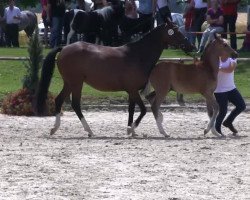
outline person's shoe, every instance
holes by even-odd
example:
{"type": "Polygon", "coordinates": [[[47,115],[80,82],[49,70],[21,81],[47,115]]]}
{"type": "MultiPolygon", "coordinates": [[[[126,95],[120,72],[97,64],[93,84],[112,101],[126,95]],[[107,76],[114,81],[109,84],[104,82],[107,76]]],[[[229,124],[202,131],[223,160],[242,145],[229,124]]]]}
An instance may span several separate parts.
{"type": "Polygon", "coordinates": [[[204,49],[204,46],[200,46],[199,51],[198,49],[197,54],[203,53],[204,49]]]}
{"type": "Polygon", "coordinates": [[[238,133],[237,128],[236,130],[232,123],[229,123],[225,121],[223,122],[223,126],[224,126],[230,129],[231,132],[232,130],[234,136],[235,135],[238,133]]]}

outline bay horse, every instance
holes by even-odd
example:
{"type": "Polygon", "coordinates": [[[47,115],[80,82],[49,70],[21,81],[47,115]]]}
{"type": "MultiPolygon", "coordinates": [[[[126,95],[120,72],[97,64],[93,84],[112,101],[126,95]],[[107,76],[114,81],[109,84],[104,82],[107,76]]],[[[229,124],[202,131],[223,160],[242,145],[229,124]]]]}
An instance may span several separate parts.
{"type": "Polygon", "coordinates": [[[38,115],[42,115],[45,111],[45,104],[50,83],[55,65],[55,58],[57,53],[60,52],[57,61],[58,68],[64,83],[63,88],[55,100],[56,108],[56,121],[54,127],[51,131],[51,135],[57,131],[60,125],[60,114],[62,105],[65,99],[72,93],[72,107],[82,124],[89,137],[91,137],[93,134],[81,111],[80,103],[82,87],[84,82],[96,89],[102,91],[127,91],[129,98],[129,104],[128,109],[129,113],[127,133],[135,136],[134,130],[139,124],[141,120],[146,113],[146,108],[139,94],[139,90],[143,89],[146,85],[151,71],[158,60],[165,46],[168,44],[178,47],[188,52],[192,51],[194,48],[178,30],[178,27],[169,21],[167,23],[157,27],[147,34],[140,40],[117,47],[111,47],[83,42],[77,42],[66,46],[62,48],[58,47],[49,52],[44,61],[42,68],[41,79],[38,86],[38,90],[36,100],[36,111],[38,115]],[[140,114],[137,119],[133,122],[133,117],[136,103],[140,109],[140,114]]]}
{"type": "Polygon", "coordinates": [[[218,111],[218,106],[216,100],[214,96],[214,92],[216,88],[217,82],[217,78],[219,67],[219,61],[220,55],[225,53],[231,57],[237,57],[237,52],[230,47],[225,40],[222,39],[215,34],[215,39],[208,44],[200,60],[192,64],[186,64],[174,62],[169,62],[163,61],[158,63],[155,68],[153,68],[149,78],[149,81],[152,86],[154,91],[147,95],[146,97],[149,101],[160,133],[168,137],[162,126],[163,116],[159,110],[162,103],[165,97],[171,89],[172,90],[184,94],[191,93],[189,94],[197,93],[201,94],[205,98],[206,102],[207,110],[210,120],[207,127],[204,131],[204,136],[212,129],[212,133],[216,135],[220,134],[215,130],[214,125],[218,111]]]}
{"type": "MultiPolygon", "coordinates": [[[[18,26],[20,31],[24,30],[26,34],[29,38],[31,37],[37,25],[37,18],[36,14],[30,11],[26,10],[25,11],[21,11],[20,22],[18,26]]],[[[6,22],[7,21],[4,20],[0,21],[0,25],[3,29],[4,33],[5,32],[6,22]]]]}

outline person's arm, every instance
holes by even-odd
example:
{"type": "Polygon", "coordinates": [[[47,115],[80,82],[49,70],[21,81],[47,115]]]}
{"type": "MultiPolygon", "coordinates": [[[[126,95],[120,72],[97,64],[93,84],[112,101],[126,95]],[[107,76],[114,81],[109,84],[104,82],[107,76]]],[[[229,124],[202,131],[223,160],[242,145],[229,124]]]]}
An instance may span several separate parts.
{"type": "Polygon", "coordinates": [[[19,8],[17,11],[17,15],[12,18],[16,19],[21,20],[21,12],[19,8]]]}
{"type": "Polygon", "coordinates": [[[229,67],[221,68],[219,68],[219,70],[225,73],[232,73],[235,69],[237,65],[236,62],[231,62],[229,67]]]}

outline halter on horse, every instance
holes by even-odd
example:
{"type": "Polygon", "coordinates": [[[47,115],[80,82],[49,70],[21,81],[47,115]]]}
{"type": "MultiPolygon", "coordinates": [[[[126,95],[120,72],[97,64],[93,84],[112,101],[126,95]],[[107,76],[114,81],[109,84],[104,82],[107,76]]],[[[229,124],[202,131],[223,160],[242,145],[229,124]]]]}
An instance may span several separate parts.
{"type": "Polygon", "coordinates": [[[151,73],[149,80],[154,89],[155,90],[145,97],[149,100],[160,133],[166,136],[167,135],[164,130],[162,126],[163,116],[159,110],[160,106],[168,93],[171,90],[184,94],[187,93],[200,93],[206,100],[207,110],[210,120],[208,124],[206,129],[204,130],[204,134],[207,134],[212,128],[212,132],[217,135],[219,134],[214,128],[214,124],[216,117],[218,113],[218,106],[216,100],[214,96],[214,90],[216,89],[219,64],[219,58],[222,53],[226,53],[229,56],[233,57],[237,57],[237,53],[222,39],[215,35],[216,39],[209,43],[205,50],[200,62],[193,64],[187,64],[172,62],[167,62],[163,61],[158,63],[151,73]]]}
{"type": "Polygon", "coordinates": [[[139,124],[141,120],[146,113],[146,108],[139,94],[139,90],[143,89],[147,83],[151,71],[157,62],[164,48],[167,44],[181,48],[185,51],[192,51],[193,47],[182,34],[178,31],[178,27],[169,21],[166,25],[162,25],[156,28],[139,40],[119,47],[110,47],[82,42],[78,42],[68,45],[63,48],[56,48],[49,53],[45,59],[42,69],[41,80],[38,89],[36,107],[37,114],[42,115],[45,111],[45,103],[50,83],[55,65],[55,57],[58,52],[61,52],[58,57],[57,65],[64,82],[63,89],[57,97],[55,101],[56,107],[56,121],[54,127],[51,131],[51,134],[54,134],[60,126],[60,114],[62,105],[66,97],[72,93],[72,107],[82,123],[89,136],[92,136],[93,134],[81,111],[80,103],[82,87],[84,82],[98,90],[105,91],[126,91],[129,96],[129,105],[128,134],[132,133],[132,136],[136,136],[134,130],[139,124]],[[135,107],[137,103],[141,112],[138,118],[133,123],[133,118],[135,107]]]}

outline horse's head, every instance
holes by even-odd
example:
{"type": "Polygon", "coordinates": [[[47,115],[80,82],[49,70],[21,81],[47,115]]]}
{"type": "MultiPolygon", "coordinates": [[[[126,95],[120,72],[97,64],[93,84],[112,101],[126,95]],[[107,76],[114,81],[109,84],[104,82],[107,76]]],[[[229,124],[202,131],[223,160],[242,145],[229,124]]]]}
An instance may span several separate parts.
{"type": "Polygon", "coordinates": [[[188,40],[179,30],[178,26],[169,20],[168,19],[165,25],[164,40],[166,46],[169,45],[173,46],[177,48],[180,48],[186,52],[190,52],[194,50],[195,50],[195,48],[188,40]]]}
{"type": "Polygon", "coordinates": [[[212,49],[209,51],[215,52],[216,50],[217,55],[220,56],[224,56],[229,57],[236,58],[238,57],[238,53],[229,45],[227,40],[223,39],[216,34],[214,34],[215,39],[211,42],[214,43],[213,48],[209,48],[212,49]]]}

